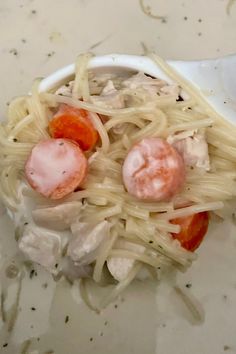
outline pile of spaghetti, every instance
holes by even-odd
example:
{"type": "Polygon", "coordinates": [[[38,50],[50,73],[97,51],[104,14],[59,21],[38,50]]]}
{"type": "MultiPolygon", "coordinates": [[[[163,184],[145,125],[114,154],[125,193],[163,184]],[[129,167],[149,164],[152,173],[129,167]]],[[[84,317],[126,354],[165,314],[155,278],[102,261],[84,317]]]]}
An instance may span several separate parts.
{"type": "Polygon", "coordinates": [[[8,118],[0,127],[0,162],[1,168],[0,189],[1,197],[14,219],[17,229],[17,240],[20,250],[26,257],[48,269],[56,277],[64,276],[72,281],[79,278],[92,279],[96,284],[113,283],[113,290],[101,301],[100,308],[104,307],[113,299],[135,278],[158,277],[165,267],[172,266],[184,271],[196,258],[195,249],[199,246],[207,230],[211,213],[219,213],[236,195],[236,128],[225,121],[206,103],[199,93],[177,75],[159,58],[153,54],[149,55],[173,82],[168,83],[158,78],[153,78],[143,73],[98,73],[87,69],[91,54],[80,55],[77,61],[75,78],[48,92],[39,92],[39,81],[35,81],[30,95],[14,99],[9,106],[8,118]]]}

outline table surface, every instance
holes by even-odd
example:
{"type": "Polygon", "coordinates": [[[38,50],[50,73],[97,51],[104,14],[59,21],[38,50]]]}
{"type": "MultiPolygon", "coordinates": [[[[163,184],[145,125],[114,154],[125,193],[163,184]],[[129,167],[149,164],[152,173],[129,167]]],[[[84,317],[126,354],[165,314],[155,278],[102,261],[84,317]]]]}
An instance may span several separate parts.
{"type": "Polygon", "coordinates": [[[7,102],[14,96],[27,92],[31,85],[33,78],[45,76],[56,69],[74,61],[77,54],[82,52],[91,51],[98,55],[113,52],[122,53],[142,54],[144,46],[155,51],[165,58],[170,59],[194,59],[214,57],[229,54],[236,52],[236,5],[233,0],[141,0],[80,0],[0,0],[0,44],[1,58],[0,75],[2,88],[0,98],[0,114],[4,114],[7,102]]]}

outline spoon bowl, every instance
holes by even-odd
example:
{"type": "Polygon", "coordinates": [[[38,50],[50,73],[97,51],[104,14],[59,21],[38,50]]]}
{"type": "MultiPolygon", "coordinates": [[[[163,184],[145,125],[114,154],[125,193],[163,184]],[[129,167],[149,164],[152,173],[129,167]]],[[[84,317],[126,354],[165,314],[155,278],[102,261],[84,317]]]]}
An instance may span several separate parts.
{"type": "MultiPolygon", "coordinates": [[[[232,123],[236,124],[236,69],[236,55],[232,55],[216,59],[196,61],[168,61],[168,64],[180,75],[194,85],[219,114],[232,123]]],[[[92,58],[89,64],[89,68],[98,71],[112,72],[127,71],[142,71],[149,75],[171,82],[173,81],[165,74],[161,68],[148,57],[144,56],[109,54],[111,55],[99,56],[92,58]]],[[[75,71],[75,64],[71,64],[55,72],[43,80],[40,85],[40,91],[47,91],[58,85],[73,75],[75,71]]]]}

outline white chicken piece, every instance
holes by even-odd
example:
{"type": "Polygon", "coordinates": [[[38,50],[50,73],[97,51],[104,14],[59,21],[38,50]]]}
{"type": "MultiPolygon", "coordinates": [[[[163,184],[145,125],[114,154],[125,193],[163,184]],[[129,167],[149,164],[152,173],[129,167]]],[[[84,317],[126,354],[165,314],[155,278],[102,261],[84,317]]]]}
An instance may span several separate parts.
{"type": "Polygon", "coordinates": [[[70,228],[71,224],[75,222],[78,218],[82,207],[82,203],[78,201],[74,201],[65,203],[52,207],[36,209],[32,211],[32,217],[36,224],[43,227],[55,230],[65,230],[70,228]]]}
{"type": "Polygon", "coordinates": [[[76,265],[75,262],[73,262],[71,258],[67,257],[64,257],[61,262],[60,264],[62,269],[63,274],[70,280],[73,281],[77,279],[83,278],[87,278],[91,276],[92,274],[92,270],[93,270],[91,265],[76,265]]]}
{"type": "Polygon", "coordinates": [[[163,80],[158,79],[154,79],[148,76],[141,72],[139,72],[128,79],[123,81],[123,86],[131,90],[143,89],[143,90],[147,91],[148,94],[152,96],[157,96],[157,95],[161,96],[166,95],[174,95],[177,99],[179,95],[180,91],[179,85],[175,84],[169,84],[163,80]]]}
{"type": "Polygon", "coordinates": [[[115,87],[112,80],[108,80],[106,85],[99,96],[91,96],[90,98],[92,102],[93,103],[99,106],[106,107],[106,108],[119,109],[124,108],[125,104],[123,94],[115,88],[115,87]]]}
{"type": "Polygon", "coordinates": [[[55,93],[57,95],[61,95],[71,97],[74,84],[74,80],[58,88],[55,93]]]}
{"type": "Polygon", "coordinates": [[[170,85],[166,85],[161,88],[159,94],[161,96],[165,95],[170,96],[174,96],[176,100],[179,98],[180,92],[180,87],[176,84],[168,84],[170,85]]]}
{"type": "Polygon", "coordinates": [[[210,162],[208,149],[208,145],[204,134],[198,133],[195,131],[185,131],[178,134],[171,135],[167,138],[167,142],[171,144],[180,153],[183,158],[186,165],[188,166],[197,167],[202,169],[206,171],[210,171],[210,162]]]}
{"type": "Polygon", "coordinates": [[[59,260],[61,256],[62,248],[62,244],[61,239],[59,235],[48,230],[32,225],[28,225],[24,230],[22,237],[19,242],[19,247],[22,252],[31,260],[41,265],[46,268],[53,273],[55,270],[55,265],[59,260]]]}
{"type": "MultiPolygon", "coordinates": [[[[125,279],[133,267],[135,263],[134,259],[119,257],[110,257],[107,261],[107,265],[108,269],[113,277],[118,281],[121,281],[125,279]]],[[[144,253],[145,249],[146,248],[141,245],[137,245],[132,243],[129,244],[130,251],[132,251],[136,253],[140,253],[140,254],[144,253]]],[[[118,244],[116,243],[115,247],[118,244]]]]}
{"type": "Polygon", "coordinates": [[[67,251],[67,255],[74,261],[80,264],[89,264],[95,260],[97,251],[99,247],[105,239],[109,236],[110,224],[108,221],[105,220],[97,224],[84,222],[79,222],[72,224],[71,229],[73,236],[69,243],[67,251]]]}
{"type": "Polygon", "coordinates": [[[112,130],[113,132],[118,135],[122,135],[124,134],[127,127],[127,123],[121,123],[116,125],[112,128],[112,130]]]}

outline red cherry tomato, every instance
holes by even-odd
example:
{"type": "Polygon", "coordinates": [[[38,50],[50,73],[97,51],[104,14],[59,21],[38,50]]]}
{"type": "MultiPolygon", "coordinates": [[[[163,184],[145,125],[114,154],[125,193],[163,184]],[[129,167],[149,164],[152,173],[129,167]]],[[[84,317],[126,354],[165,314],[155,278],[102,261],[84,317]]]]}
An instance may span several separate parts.
{"type": "Polygon", "coordinates": [[[171,223],[181,226],[181,231],[177,234],[172,234],[173,238],[179,240],[183,248],[184,248],[190,251],[193,251],[197,249],[201,243],[208,229],[209,219],[209,212],[202,212],[200,213],[194,214],[186,217],[182,217],[171,220],[171,223]]]}
{"type": "Polygon", "coordinates": [[[64,104],[60,106],[58,111],[49,123],[49,132],[53,138],[64,138],[72,140],[78,143],[81,149],[85,151],[93,148],[96,143],[98,139],[98,134],[91,121],[90,120],[88,112],[82,109],[77,109],[64,104]]]}

